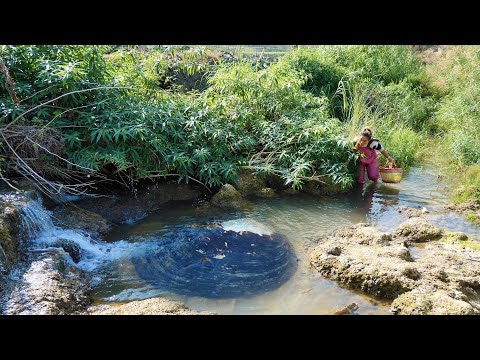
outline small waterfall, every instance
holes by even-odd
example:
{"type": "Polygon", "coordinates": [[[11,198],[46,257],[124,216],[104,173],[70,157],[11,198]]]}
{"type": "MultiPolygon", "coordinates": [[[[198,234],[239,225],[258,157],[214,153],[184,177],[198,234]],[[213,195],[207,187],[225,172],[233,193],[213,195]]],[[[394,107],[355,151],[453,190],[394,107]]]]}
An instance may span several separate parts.
{"type": "Polygon", "coordinates": [[[26,233],[28,239],[33,239],[41,233],[49,230],[55,227],[52,221],[51,216],[51,212],[44,208],[40,196],[36,199],[31,199],[25,204],[21,207],[22,213],[22,226],[26,233]]]}
{"type": "Polygon", "coordinates": [[[30,251],[37,251],[46,250],[53,247],[58,249],[60,242],[73,242],[79,247],[81,256],[80,262],[73,264],[87,271],[92,270],[106,262],[128,256],[139,246],[125,241],[120,241],[113,243],[107,243],[99,239],[93,238],[77,229],[62,228],[55,225],[52,220],[53,213],[45,209],[42,204],[41,199],[29,199],[29,201],[21,206],[22,214],[22,226],[29,241],[29,247],[30,251]]]}

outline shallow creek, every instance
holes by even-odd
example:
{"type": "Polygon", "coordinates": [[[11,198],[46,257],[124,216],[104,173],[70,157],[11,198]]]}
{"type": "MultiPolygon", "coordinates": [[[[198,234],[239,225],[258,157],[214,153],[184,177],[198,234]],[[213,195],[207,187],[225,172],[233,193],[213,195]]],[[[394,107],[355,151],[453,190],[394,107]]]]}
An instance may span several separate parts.
{"type": "Polygon", "coordinates": [[[400,205],[427,210],[426,218],[437,226],[453,231],[461,231],[480,241],[480,228],[469,223],[456,214],[445,212],[442,205],[447,204],[448,188],[435,173],[427,169],[413,168],[399,184],[371,183],[335,197],[316,198],[308,195],[285,196],[272,199],[258,199],[254,210],[243,212],[228,212],[216,210],[205,203],[172,203],[133,225],[123,225],[113,230],[101,251],[104,261],[82,260],[81,265],[94,273],[94,295],[96,303],[125,302],[159,296],[181,301],[194,310],[207,310],[225,314],[328,314],[353,302],[358,304],[357,314],[388,314],[389,304],[343,288],[317,274],[309,265],[309,253],[319,239],[332,233],[335,229],[363,222],[373,223],[383,231],[390,231],[407,219],[397,211],[400,205]],[[253,233],[249,239],[242,241],[242,230],[253,233]]]}

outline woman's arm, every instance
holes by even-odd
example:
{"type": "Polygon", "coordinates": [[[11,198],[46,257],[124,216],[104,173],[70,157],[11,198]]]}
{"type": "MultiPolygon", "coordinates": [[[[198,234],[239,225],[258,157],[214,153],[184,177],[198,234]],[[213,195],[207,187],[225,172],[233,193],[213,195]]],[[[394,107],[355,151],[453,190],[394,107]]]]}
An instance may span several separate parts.
{"type": "Polygon", "coordinates": [[[394,159],[390,156],[389,155],[386,151],[386,150],[382,148],[382,150],[380,150],[380,151],[385,158],[387,159],[388,163],[392,164],[394,168],[395,166],[396,168],[396,163],[394,159]]]}

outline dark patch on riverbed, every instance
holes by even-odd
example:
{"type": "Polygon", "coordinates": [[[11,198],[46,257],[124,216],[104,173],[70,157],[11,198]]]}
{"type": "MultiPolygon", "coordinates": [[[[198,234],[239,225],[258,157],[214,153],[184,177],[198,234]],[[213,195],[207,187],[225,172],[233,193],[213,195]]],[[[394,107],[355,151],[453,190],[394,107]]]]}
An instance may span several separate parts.
{"type": "Polygon", "coordinates": [[[158,247],[145,256],[132,259],[136,270],[141,277],[156,287],[179,294],[212,298],[234,298],[254,295],[278,288],[289,279],[296,270],[297,266],[296,256],[290,243],[280,234],[268,235],[259,235],[255,233],[227,231],[222,228],[201,228],[185,227],[177,230],[158,239],[158,247]]]}

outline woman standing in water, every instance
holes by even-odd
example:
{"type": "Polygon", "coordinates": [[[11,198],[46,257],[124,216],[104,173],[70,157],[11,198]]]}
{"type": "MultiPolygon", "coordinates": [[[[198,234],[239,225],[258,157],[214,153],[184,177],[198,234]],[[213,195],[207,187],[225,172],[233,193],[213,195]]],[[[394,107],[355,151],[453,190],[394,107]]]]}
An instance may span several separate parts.
{"type": "Polygon", "coordinates": [[[387,153],[378,140],[372,137],[372,131],[368,128],[364,128],[358,135],[355,145],[355,149],[359,155],[360,171],[357,183],[361,184],[365,184],[365,169],[367,170],[367,174],[369,179],[375,182],[378,180],[379,175],[377,165],[377,156],[376,151],[379,151],[387,160],[389,166],[394,167],[396,166],[395,160],[387,153]]]}

